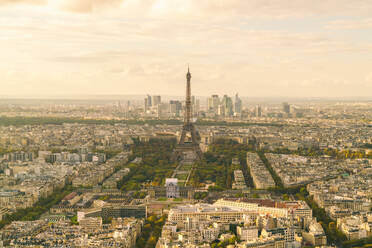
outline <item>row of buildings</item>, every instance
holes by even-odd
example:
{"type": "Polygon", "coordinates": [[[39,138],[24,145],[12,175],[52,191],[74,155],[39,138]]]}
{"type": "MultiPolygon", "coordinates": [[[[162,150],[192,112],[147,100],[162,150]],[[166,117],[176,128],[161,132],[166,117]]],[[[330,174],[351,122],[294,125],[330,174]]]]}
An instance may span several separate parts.
{"type": "Polygon", "coordinates": [[[321,226],[312,216],[312,211],[305,203],[300,201],[294,202],[278,202],[271,200],[245,199],[246,200],[219,199],[213,204],[183,205],[171,208],[169,212],[168,219],[163,228],[162,233],[157,245],[158,248],[173,247],[210,247],[213,242],[220,241],[230,243],[232,247],[299,247],[303,244],[308,244],[316,246],[321,246],[326,244],[326,236],[321,226]]]}
{"type": "Polygon", "coordinates": [[[247,188],[247,186],[245,180],[244,175],[242,171],[243,170],[234,170],[234,180],[232,185],[232,189],[243,189],[247,188]]]}
{"type": "Polygon", "coordinates": [[[62,164],[54,166],[47,163],[40,163],[35,161],[33,162],[8,164],[4,170],[5,174],[0,174],[0,183],[1,187],[0,194],[0,207],[2,207],[14,211],[20,208],[25,208],[30,207],[41,198],[45,198],[51,195],[56,190],[62,188],[73,179],[76,174],[76,170],[72,167],[68,165],[62,165],[62,164]]]}
{"type": "Polygon", "coordinates": [[[55,162],[54,164],[48,163],[40,157],[33,161],[19,162],[2,162],[4,173],[0,175],[0,183],[1,187],[0,194],[0,207],[11,211],[15,211],[18,209],[31,207],[41,198],[46,198],[51,195],[55,191],[62,188],[66,185],[71,183],[75,187],[85,186],[92,187],[101,182],[107,177],[114,173],[115,169],[128,162],[129,152],[123,152],[112,158],[105,163],[91,162],[72,163],[68,162],[55,162]]]}
{"type": "Polygon", "coordinates": [[[76,177],[73,178],[72,182],[72,186],[77,187],[92,187],[104,181],[107,177],[112,175],[115,171],[115,169],[127,163],[130,153],[128,152],[122,152],[110,159],[105,163],[98,166],[89,166],[81,168],[80,169],[76,177]]]}
{"type": "Polygon", "coordinates": [[[122,168],[104,181],[102,185],[103,187],[108,188],[116,189],[118,185],[118,182],[125,176],[129,174],[130,170],[129,168],[122,168]]]}
{"type": "Polygon", "coordinates": [[[372,167],[367,165],[359,167],[355,174],[345,174],[337,178],[326,181],[319,181],[309,184],[307,187],[309,194],[313,196],[314,201],[321,207],[325,209],[327,213],[334,221],[339,229],[345,234],[348,239],[358,239],[372,236],[372,214],[371,210],[372,202],[372,167]]]}
{"type": "Polygon", "coordinates": [[[275,183],[270,173],[267,169],[265,165],[260,158],[257,153],[248,152],[247,155],[247,165],[253,180],[254,185],[256,189],[265,189],[275,187],[275,183]]]}
{"type": "MultiPolygon", "coordinates": [[[[285,187],[300,185],[319,180],[324,180],[336,177],[340,175],[346,171],[347,167],[347,162],[344,160],[340,160],[332,159],[326,156],[322,157],[307,157],[295,155],[280,154],[266,153],[265,155],[275,172],[282,180],[285,187]]],[[[364,162],[360,161],[361,165],[364,162]]]]}
{"type": "Polygon", "coordinates": [[[46,219],[34,221],[15,221],[0,231],[0,235],[1,239],[0,244],[1,247],[111,247],[130,248],[134,247],[136,240],[142,232],[144,221],[143,219],[129,218],[113,218],[111,224],[103,224],[102,218],[86,218],[81,220],[77,224],[72,224],[70,220],[60,220],[52,222],[46,219]]]}

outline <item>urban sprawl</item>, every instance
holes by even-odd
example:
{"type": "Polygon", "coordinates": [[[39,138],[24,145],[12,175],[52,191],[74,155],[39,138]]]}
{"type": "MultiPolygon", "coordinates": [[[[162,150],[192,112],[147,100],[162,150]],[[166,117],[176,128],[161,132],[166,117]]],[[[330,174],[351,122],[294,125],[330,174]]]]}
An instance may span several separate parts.
{"type": "Polygon", "coordinates": [[[185,115],[188,101],[148,95],[139,99],[107,101],[63,101],[1,100],[0,107],[0,247],[154,247],[161,248],[232,247],[288,248],[311,247],[361,247],[372,243],[372,102],[342,101],[255,101],[239,97],[237,93],[234,97],[213,95],[207,98],[190,96],[190,124],[185,115]],[[199,159],[193,152],[199,146],[203,156],[199,159]],[[174,156],[175,150],[184,152],[180,158],[174,156]]]}

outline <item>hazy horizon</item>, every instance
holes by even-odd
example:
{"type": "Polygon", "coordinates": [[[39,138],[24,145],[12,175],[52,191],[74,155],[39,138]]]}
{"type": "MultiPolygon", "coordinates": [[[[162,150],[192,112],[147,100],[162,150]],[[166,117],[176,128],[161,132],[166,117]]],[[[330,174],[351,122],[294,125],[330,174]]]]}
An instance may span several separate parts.
{"type": "Polygon", "coordinates": [[[322,0],[311,1],[299,0],[295,1],[283,0],[262,1],[230,0],[215,1],[211,0],[34,0],[0,0],[0,53],[2,57],[0,64],[0,97],[24,97],[39,98],[69,96],[143,95],[148,94],[154,95],[183,96],[185,91],[185,77],[188,63],[192,74],[192,94],[198,96],[208,96],[212,94],[233,95],[238,92],[241,97],[274,98],[356,98],[371,99],[372,92],[372,1],[322,0]]]}
{"type": "MultiPolygon", "coordinates": [[[[124,95],[116,94],[106,94],[96,95],[92,94],[82,95],[77,94],[73,95],[0,95],[0,101],[15,100],[63,100],[94,100],[115,101],[130,100],[141,101],[148,95],[159,95],[162,97],[162,101],[177,100],[184,100],[185,96],[179,95],[172,95],[150,94],[130,94],[124,95]]],[[[303,102],[312,101],[354,101],[372,101],[372,96],[358,96],[336,97],[307,97],[285,96],[249,96],[239,95],[240,98],[246,101],[281,101],[293,101],[298,102],[305,101],[303,102]]],[[[210,95],[194,95],[199,99],[206,101],[210,95]]],[[[236,95],[229,95],[230,97],[234,97],[236,95]]],[[[221,94],[218,96],[223,97],[221,94]]]]}

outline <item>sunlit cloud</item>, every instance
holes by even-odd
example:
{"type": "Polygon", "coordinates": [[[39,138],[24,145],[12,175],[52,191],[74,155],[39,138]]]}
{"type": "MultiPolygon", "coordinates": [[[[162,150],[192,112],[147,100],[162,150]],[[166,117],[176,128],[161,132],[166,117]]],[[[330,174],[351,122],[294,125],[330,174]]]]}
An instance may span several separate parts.
{"type": "Polygon", "coordinates": [[[48,0],[0,0],[0,6],[10,5],[21,4],[38,5],[46,5],[48,2],[48,0]]]}
{"type": "Polygon", "coordinates": [[[370,28],[372,8],[372,1],[357,1],[335,0],[314,1],[208,0],[47,0],[0,1],[0,53],[6,60],[0,61],[0,74],[4,83],[0,84],[0,91],[6,94],[27,93],[32,89],[42,94],[60,93],[67,94],[78,91],[89,93],[111,94],[120,92],[138,94],[150,93],[169,94],[183,94],[184,72],[187,62],[192,65],[195,95],[208,95],[212,93],[233,93],[238,91],[245,95],[277,95],[312,96],[323,95],[322,86],[331,95],[365,95],[372,91],[371,79],[367,79],[370,72],[370,65],[366,54],[372,54],[372,44],[366,30],[370,28]],[[348,36],[343,33],[355,29],[355,36],[348,36]],[[353,93],[349,90],[353,85],[358,85],[353,93]]]}

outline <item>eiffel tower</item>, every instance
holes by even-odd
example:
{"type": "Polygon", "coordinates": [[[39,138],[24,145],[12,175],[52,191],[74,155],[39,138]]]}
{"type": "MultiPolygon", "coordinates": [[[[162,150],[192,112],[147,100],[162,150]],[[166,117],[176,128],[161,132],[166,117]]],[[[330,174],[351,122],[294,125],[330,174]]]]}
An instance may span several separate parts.
{"type": "Polygon", "coordinates": [[[191,74],[188,67],[188,71],[186,75],[187,82],[186,93],[186,106],[184,118],[184,122],[180,139],[175,149],[173,156],[174,160],[200,160],[202,157],[202,152],[199,145],[200,140],[200,136],[194,125],[191,121],[192,112],[191,101],[191,83],[190,85],[191,78],[191,74]]]}

